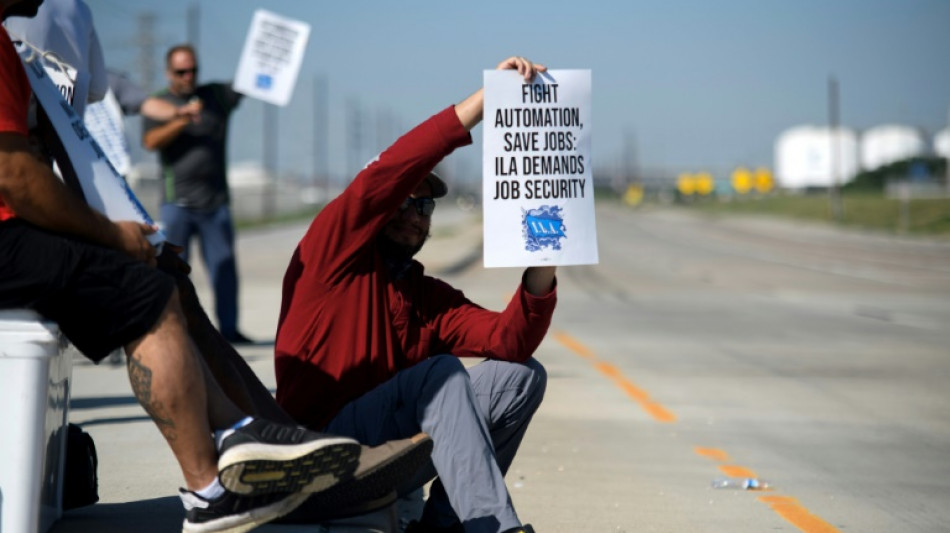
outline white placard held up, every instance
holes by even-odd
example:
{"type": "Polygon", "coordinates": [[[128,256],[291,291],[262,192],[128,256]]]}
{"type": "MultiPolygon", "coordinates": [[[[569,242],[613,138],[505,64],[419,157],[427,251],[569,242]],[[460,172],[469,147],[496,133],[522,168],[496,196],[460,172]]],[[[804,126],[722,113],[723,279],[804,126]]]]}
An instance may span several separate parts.
{"type": "Polygon", "coordinates": [[[259,9],[255,11],[245,43],[233,85],[235,91],[282,107],[289,102],[298,76],[310,30],[309,24],[259,9]]]}
{"type": "Polygon", "coordinates": [[[125,134],[123,115],[120,105],[113,91],[109,89],[102,101],[88,104],[83,115],[83,120],[88,131],[100,146],[119,175],[127,176],[132,167],[129,146],[125,134]]]}
{"type": "Polygon", "coordinates": [[[591,74],[589,70],[552,70],[538,75],[529,84],[514,70],[488,70],[484,72],[483,161],[484,259],[486,267],[598,264],[590,138],[591,130],[591,74]]]}

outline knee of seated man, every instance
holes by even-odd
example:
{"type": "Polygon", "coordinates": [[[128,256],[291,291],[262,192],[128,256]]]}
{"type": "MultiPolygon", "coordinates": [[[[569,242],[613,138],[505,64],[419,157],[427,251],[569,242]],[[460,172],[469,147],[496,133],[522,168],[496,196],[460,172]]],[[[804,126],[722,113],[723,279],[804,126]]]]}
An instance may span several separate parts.
{"type": "Polygon", "coordinates": [[[458,357],[448,354],[443,355],[437,355],[429,358],[430,363],[430,367],[427,374],[429,378],[441,382],[454,377],[467,379],[468,376],[464,366],[458,357]]]}
{"type": "Polygon", "coordinates": [[[421,396],[427,396],[435,394],[439,391],[456,391],[466,388],[471,389],[471,380],[464,366],[458,358],[452,355],[437,355],[429,358],[423,362],[418,364],[412,378],[418,388],[416,392],[421,396]]]}
{"type": "Polygon", "coordinates": [[[540,403],[544,396],[546,390],[546,386],[548,378],[546,369],[538,360],[532,357],[522,364],[530,371],[531,375],[529,381],[529,386],[532,397],[536,398],[537,403],[540,403]]]}

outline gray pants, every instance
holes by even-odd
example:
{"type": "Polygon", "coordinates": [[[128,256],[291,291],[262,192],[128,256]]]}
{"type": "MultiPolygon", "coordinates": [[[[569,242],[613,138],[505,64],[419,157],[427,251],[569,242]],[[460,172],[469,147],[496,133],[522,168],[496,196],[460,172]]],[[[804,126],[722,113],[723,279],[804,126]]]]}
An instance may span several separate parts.
{"type": "Polygon", "coordinates": [[[423,513],[422,522],[429,526],[446,527],[461,522],[466,532],[494,533],[521,525],[513,507],[504,479],[530,421],[541,402],[546,385],[546,372],[540,363],[532,359],[523,364],[494,361],[485,361],[467,370],[455,356],[443,355],[434,357],[396,374],[393,378],[345,406],[325,429],[329,433],[350,436],[367,445],[377,445],[389,440],[409,437],[422,430],[430,435],[434,445],[431,466],[405,487],[407,491],[417,488],[437,475],[423,513]]]}

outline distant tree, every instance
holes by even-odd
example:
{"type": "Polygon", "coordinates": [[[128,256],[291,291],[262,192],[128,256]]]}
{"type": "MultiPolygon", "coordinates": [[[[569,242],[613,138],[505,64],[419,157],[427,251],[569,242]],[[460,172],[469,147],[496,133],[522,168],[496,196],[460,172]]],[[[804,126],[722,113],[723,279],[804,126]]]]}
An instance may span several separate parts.
{"type": "Polygon", "coordinates": [[[883,191],[889,181],[917,178],[943,182],[946,178],[946,171],[947,159],[942,157],[930,156],[910,158],[885,165],[873,170],[861,172],[851,181],[842,188],[847,192],[862,192],[883,191]]]}

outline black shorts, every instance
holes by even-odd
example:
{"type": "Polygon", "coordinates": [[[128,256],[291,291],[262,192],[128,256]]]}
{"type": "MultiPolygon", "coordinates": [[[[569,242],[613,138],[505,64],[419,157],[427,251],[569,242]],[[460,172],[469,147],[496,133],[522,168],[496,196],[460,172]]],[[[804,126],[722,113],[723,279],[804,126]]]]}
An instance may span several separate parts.
{"type": "Polygon", "coordinates": [[[113,350],[141,337],[154,326],[167,304],[175,285],[171,277],[118,251],[47,232],[23,221],[13,219],[0,223],[0,309],[29,308],[57,324],[66,337],[89,359],[98,362],[113,350]]]}

